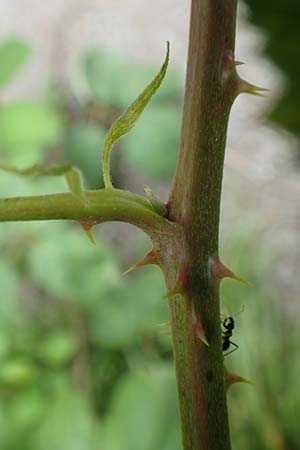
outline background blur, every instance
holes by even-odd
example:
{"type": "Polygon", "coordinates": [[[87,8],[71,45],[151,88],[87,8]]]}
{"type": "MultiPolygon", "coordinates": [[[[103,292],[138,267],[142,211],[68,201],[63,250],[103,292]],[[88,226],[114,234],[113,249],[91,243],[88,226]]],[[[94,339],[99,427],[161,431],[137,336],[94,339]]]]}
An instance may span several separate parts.
{"type": "MultiPolygon", "coordinates": [[[[0,224],[0,447],[4,450],[180,450],[177,398],[170,337],[160,333],[159,323],[168,320],[167,303],[163,300],[164,284],[159,269],[148,267],[122,278],[120,273],[142,257],[151,244],[141,232],[123,224],[107,224],[96,229],[97,247],[92,246],[76,223],[34,223],[0,224]]],[[[225,168],[221,224],[221,257],[230,268],[252,282],[250,288],[227,279],[222,286],[222,310],[224,315],[238,315],[233,339],[240,348],[226,358],[226,366],[253,381],[254,385],[233,385],[228,396],[234,450],[299,450],[300,391],[299,324],[300,201],[299,32],[300,7],[296,1],[273,2],[271,12],[267,0],[249,1],[249,6],[241,3],[239,11],[236,57],[247,63],[238,70],[249,81],[272,90],[266,99],[243,95],[235,102],[231,117],[225,168]]],[[[188,34],[189,2],[176,0],[109,0],[53,0],[47,3],[36,0],[0,0],[0,140],[1,162],[22,168],[35,163],[47,164],[68,160],[81,169],[87,188],[101,187],[100,152],[105,133],[115,118],[152,78],[163,60],[166,40],[171,40],[171,61],[165,82],[131,134],[122,140],[113,153],[113,179],[116,186],[142,193],[144,184],[148,184],[163,200],[167,199],[177,154],[188,34]]],[[[2,172],[0,178],[1,197],[67,191],[64,180],[56,178],[19,178],[2,172]]]]}

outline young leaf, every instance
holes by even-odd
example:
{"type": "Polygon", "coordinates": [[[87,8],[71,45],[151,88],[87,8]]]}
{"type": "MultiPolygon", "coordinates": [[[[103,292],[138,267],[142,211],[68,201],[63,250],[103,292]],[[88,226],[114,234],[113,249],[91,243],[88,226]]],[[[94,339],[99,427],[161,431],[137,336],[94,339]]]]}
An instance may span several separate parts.
{"type": "Polygon", "coordinates": [[[22,169],[15,168],[4,164],[0,164],[0,169],[17,175],[26,176],[48,176],[55,175],[53,176],[64,175],[66,178],[66,180],[72,194],[76,196],[81,201],[85,202],[85,198],[84,193],[82,189],[81,179],[79,171],[72,166],[70,163],[65,163],[61,165],[53,165],[48,167],[44,167],[40,165],[35,165],[28,168],[22,169]]]}
{"type": "Polygon", "coordinates": [[[128,108],[114,123],[110,129],[105,139],[103,151],[103,174],[105,186],[107,188],[113,188],[109,171],[109,155],[113,145],[118,139],[130,131],[153,96],[161,84],[165,76],[169,60],[169,42],[167,42],[167,50],[164,62],[159,72],[152,81],[136,99],[128,108]]]}

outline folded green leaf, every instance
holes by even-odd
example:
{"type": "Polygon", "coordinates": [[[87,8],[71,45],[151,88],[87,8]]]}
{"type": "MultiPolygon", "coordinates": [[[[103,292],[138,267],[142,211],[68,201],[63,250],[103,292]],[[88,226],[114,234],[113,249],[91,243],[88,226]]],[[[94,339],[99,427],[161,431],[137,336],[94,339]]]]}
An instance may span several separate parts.
{"type": "Polygon", "coordinates": [[[81,181],[80,172],[69,163],[65,163],[60,165],[54,165],[46,167],[39,165],[35,165],[28,168],[22,169],[15,168],[11,166],[3,164],[0,164],[0,169],[17,175],[26,176],[55,176],[64,175],[71,192],[80,200],[84,202],[86,201],[81,181]]]}
{"type": "Polygon", "coordinates": [[[130,131],[153,96],[160,86],[165,76],[169,60],[169,42],[167,42],[167,50],[165,60],[159,72],[152,81],[128,108],[114,123],[110,129],[105,139],[103,151],[103,174],[105,186],[107,188],[112,188],[112,184],[109,171],[109,155],[113,145],[118,139],[130,131]]]}

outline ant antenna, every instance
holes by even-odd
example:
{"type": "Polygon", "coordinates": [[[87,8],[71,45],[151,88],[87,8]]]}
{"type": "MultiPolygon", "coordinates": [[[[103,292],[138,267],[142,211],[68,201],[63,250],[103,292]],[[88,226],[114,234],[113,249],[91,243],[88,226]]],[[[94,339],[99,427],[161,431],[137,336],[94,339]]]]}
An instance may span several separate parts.
{"type": "Polygon", "coordinates": [[[244,312],[245,306],[244,304],[241,309],[236,314],[232,315],[230,310],[226,304],[225,302],[225,304],[226,308],[228,312],[228,316],[224,315],[226,314],[221,313],[221,319],[223,320],[228,318],[226,317],[235,317],[239,315],[243,312],[244,312]]]}
{"type": "MultiPolygon", "coordinates": [[[[241,310],[236,313],[237,314],[232,315],[230,310],[228,306],[227,306],[225,302],[224,303],[229,314],[227,317],[229,317],[229,316],[234,318],[235,317],[236,317],[244,311],[245,307],[245,305],[242,306],[241,310]]],[[[226,317],[225,315],[221,313],[221,317],[223,316],[225,319],[226,317]]]]}

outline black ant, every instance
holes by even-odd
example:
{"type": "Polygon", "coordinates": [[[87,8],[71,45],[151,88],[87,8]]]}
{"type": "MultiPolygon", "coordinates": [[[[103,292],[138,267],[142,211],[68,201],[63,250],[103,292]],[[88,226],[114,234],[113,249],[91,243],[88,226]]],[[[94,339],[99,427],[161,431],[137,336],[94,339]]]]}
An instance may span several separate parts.
{"type": "MultiPolygon", "coordinates": [[[[230,340],[230,337],[231,339],[233,332],[234,327],[235,329],[235,322],[233,316],[228,316],[230,317],[225,317],[222,323],[223,326],[225,330],[226,331],[222,331],[222,340],[223,338],[222,348],[223,352],[229,349],[232,344],[235,348],[230,351],[225,355],[223,356],[226,356],[232,353],[240,347],[237,344],[230,340]]],[[[243,312],[244,306],[241,311],[239,312],[243,312]]]]}

